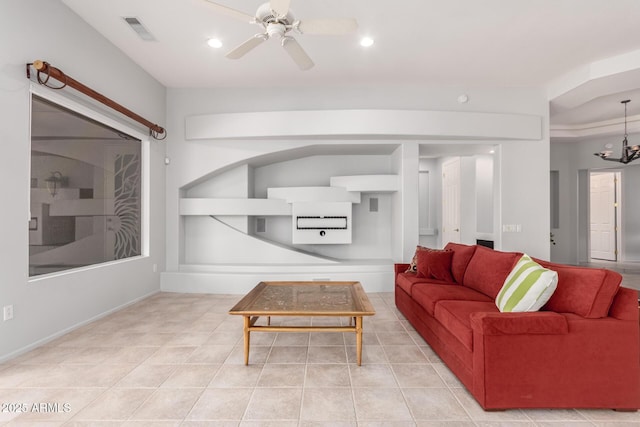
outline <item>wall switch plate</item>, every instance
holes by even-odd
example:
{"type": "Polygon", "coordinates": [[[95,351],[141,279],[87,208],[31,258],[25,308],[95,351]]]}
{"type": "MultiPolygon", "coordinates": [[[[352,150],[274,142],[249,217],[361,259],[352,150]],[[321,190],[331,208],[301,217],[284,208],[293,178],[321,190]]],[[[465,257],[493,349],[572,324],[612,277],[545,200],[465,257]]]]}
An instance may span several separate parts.
{"type": "Polygon", "coordinates": [[[4,306],[3,313],[3,320],[6,321],[13,319],[13,305],[7,305],[9,306],[4,306]]]}

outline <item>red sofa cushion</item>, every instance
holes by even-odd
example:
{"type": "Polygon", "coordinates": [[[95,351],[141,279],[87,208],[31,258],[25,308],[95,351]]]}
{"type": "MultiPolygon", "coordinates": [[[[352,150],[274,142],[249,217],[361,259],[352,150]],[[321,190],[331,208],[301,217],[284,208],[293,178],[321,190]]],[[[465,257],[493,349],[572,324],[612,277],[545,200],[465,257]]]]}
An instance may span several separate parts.
{"type": "Polygon", "coordinates": [[[450,301],[441,301],[436,304],[435,311],[435,318],[470,351],[473,351],[473,332],[471,324],[471,314],[479,312],[499,312],[494,302],[470,301],[450,301]]]}
{"type": "Polygon", "coordinates": [[[458,283],[462,283],[466,269],[476,249],[475,245],[471,246],[458,243],[449,242],[444,249],[453,251],[454,253],[452,260],[451,270],[454,280],[458,283]]]}
{"type": "Polygon", "coordinates": [[[452,251],[444,250],[422,250],[416,252],[417,258],[417,277],[426,278],[431,278],[448,282],[454,282],[454,279],[451,273],[451,265],[453,253],[452,251]]]}
{"type": "Polygon", "coordinates": [[[558,283],[555,291],[543,309],[560,313],[573,313],[586,318],[598,318],[607,317],[614,298],[619,288],[622,278],[620,274],[610,270],[573,266],[558,264],[536,259],[539,264],[558,273],[558,283]]]}
{"type": "MultiPolygon", "coordinates": [[[[411,296],[413,293],[414,286],[430,284],[441,285],[448,285],[452,282],[441,281],[433,279],[428,279],[419,277],[414,273],[399,273],[396,278],[396,284],[402,289],[409,295],[411,296]]],[[[459,284],[455,286],[461,287],[459,284]]]]}
{"type": "Polygon", "coordinates": [[[470,261],[466,270],[462,284],[478,291],[494,299],[497,295],[502,287],[506,278],[509,274],[513,267],[523,254],[518,252],[504,252],[495,250],[481,246],[477,246],[474,254],[470,261]]]}
{"type": "Polygon", "coordinates": [[[434,315],[436,304],[441,301],[457,300],[464,301],[490,302],[495,305],[492,299],[483,294],[466,287],[456,284],[428,284],[424,283],[413,287],[412,292],[412,298],[432,316],[434,315]]]}

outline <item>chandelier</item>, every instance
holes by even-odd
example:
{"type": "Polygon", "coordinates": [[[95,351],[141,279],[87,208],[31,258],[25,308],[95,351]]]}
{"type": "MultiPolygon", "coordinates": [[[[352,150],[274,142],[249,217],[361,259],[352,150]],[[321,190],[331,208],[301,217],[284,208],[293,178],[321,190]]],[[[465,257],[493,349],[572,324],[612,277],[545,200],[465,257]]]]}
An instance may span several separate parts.
{"type": "Polygon", "coordinates": [[[594,153],[594,155],[598,156],[604,160],[620,162],[620,163],[627,164],[634,160],[640,158],[640,146],[638,145],[629,146],[627,138],[628,137],[627,128],[627,104],[631,100],[624,100],[620,102],[625,106],[624,137],[622,143],[622,153],[620,158],[613,158],[609,157],[612,153],[612,151],[606,150],[598,153],[594,153]]]}

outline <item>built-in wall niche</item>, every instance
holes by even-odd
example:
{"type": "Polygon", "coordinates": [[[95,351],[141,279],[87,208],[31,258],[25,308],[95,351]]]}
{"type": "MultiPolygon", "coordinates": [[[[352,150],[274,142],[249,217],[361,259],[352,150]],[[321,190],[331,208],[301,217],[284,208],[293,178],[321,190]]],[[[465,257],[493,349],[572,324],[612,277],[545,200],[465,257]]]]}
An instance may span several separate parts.
{"type": "MultiPolygon", "coordinates": [[[[180,212],[184,226],[184,263],[241,262],[251,263],[257,261],[244,247],[255,238],[255,246],[273,245],[275,253],[283,254],[283,250],[306,254],[324,259],[390,259],[391,255],[392,194],[399,190],[399,177],[391,172],[391,161],[388,155],[320,155],[294,159],[256,167],[248,163],[213,174],[182,190],[180,212]],[[243,241],[242,245],[233,245],[232,240],[243,241]],[[232,239],[233,233],[245,234],[232,239]]],[[[277,262],[282,262],[283,256],[277,256],[277,262]]]]}

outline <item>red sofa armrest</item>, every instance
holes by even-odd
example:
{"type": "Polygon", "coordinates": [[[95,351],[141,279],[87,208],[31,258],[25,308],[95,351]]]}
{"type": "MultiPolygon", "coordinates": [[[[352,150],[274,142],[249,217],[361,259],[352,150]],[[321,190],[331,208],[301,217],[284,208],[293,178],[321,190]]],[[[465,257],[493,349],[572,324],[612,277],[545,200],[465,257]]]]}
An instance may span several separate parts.
{"type": "Polygon", "coordinates": [[[567,319],[560,314],[552,312],[503,313],[487,312],[477,312],[471,314],[470,320],[473,331],[486,336],[509,335],[552,335],[569,334],[569,329],[567,319]]]}
{"type": "Polygon", "coordinates": [[[629,320],[634,321],[637,323],[639,319],[638,300],[638,292],[637,290],[624,287],[620,287],[616,295],[615,296],[609,311],[609,315],[614,318],[622,320],[629,320]]]}
{"type": "Polygon", "coordinates": [[[396,276],[400,273],[403,273],[409,268],[410,264],[406,263],[396,263],[398,264],[394,264],[394,279],[398,277],[396,276]]]}

